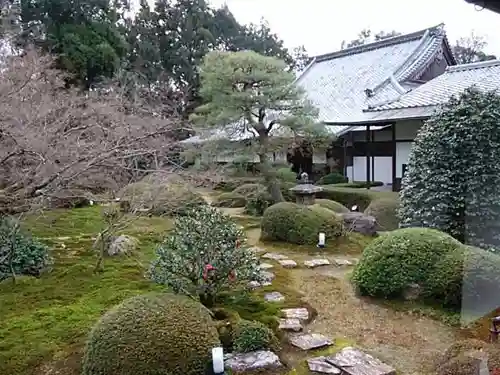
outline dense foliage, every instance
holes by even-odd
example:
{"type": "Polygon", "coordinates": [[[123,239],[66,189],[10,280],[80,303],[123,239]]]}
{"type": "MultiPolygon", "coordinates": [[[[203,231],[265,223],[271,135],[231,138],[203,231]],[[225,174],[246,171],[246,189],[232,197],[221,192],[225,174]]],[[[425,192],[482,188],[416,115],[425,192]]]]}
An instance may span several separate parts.
{"type": "Polygon", "coordinates": [[[343,234],[343,229],[342,220],[337,217],[334,212],[319,206],[304,206],[293,203],[285,202],[281,202],[270,207],[265,211],[262,219],[261,226],[262,232],[261,237],[263,240],[282,241],[295,244],[308,244],[313,245],[317,244],[318,238],[318,234],[321,232],[325,233],[327,241],[334,240],[343,234]]]}
{"type": "Polygon", "coordinates": [[[394,197],[390,198],[383,198],[375,199],[372,201],[364,212],[367,215],[375,217],[377,224],[377,231],[389,231],[397,229],[399,226],[399,221],[397,216],[397,212],[400,205],[400,201],[398,197],[394,197]]]}
{"type": "Polygon", "coordinates": [[[47,267],[50,263],[49,248],[45,245],[25,234],[20,231],[19,223],[13,219],[6,217],[0,217],[0,281],[7,278],[23,275],[34,276],[39,276],[47,267]]]}
{"type": "Polygon", "coordinates": [[[424,287],[433,273],[436,263],[448,254],[456,251],[463,246],[449,235],[433,229],[421,228],[407,228],[393,231],[378,237],[365,248],[363,255],[352,276],[352,280],[362,294],[378,297],[401,297],[413,283],[424,287]]]}
{"type": "Polygon", "coordinates": [[[500,121],[500,96],[493,92],[481,93],[472,89],[468,89],[458,97],[454,97],[441,111],[426,122],[417,135],[409,157],[408,171],[403,180],[400,215],[402,226],[421,226],[435,228],[450,234],[462,242],[483,248],[498,247],[500,238],[500,129],[497,125],[500,121]]]}
{"type": "Polygon", "coordinates": [[[265,325],[257,321],[239,320],[232,328],[232,343],[234,351],[241,353],[250,352],[260,350],[279,350],[279,342],[271,329],[265,325]]]}
{"type": "Polygon", "coordinates": [[[333,172],[333,173],[328,174],[320,178],[317,183],[319,185],[326,185],[342,183],[347,183],[348,181],[347,177],[346,177],[341,174],[337,172],[333,172]]]}
{"type": "Polygon", "coordinates": [[[259,260],[244,242],[244,234],[229,217],[225,215],[217,209],[207,206],[203,206],[198,209],[190,211],[186,216],[177,218],[174,229],[156,250],[156,257],[150,268],[150,277],[157,283],[166,285],[176,293],[183,293],[199,299],[208,306],[212,306],[220,292],[236,288],[259,278],[259,260]]]}
{"type": "Polygon", "coordinates": [[[128,299],[108,312],[99,320],[90,333],[84,353],[82,375],[118,374],[123,375],[156,375],[160,374],[179,375],[202,375],[210,364],[212,348],[220,345],[218,334],[208,310],[202,305],[188,297],[168,294],[147,294],[128,299]]]}

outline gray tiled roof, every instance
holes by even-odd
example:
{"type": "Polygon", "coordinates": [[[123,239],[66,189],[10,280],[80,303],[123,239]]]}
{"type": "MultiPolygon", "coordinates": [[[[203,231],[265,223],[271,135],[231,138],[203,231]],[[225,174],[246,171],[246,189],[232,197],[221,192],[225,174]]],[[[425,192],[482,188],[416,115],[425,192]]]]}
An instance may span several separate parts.
{"type": "Polygon", "coordinates": [[[320,120],[331,125],[335,133],[340,133],[348,127],[342,124],[359,123],[371,119],[363,109],[397,99],[409,89],[402,86],[406,81],[418,79],[427,67],[442,50],[443,43],[446,39],[442,24],[434,27],[413,33],[343,50],[330,54],[315,57],[312,63],[297,81],[306,91],[310,100],[320,109],[320,120]],[[371,91],[371,96],[367,96],[367,90],[371,91]]]}
{"type": "Polygon", "coordinates": [[[398,100],[391,103],[379,106],[367,111],[368,113],[372,112],[372,118],[383,117],[393,118],[396,114],[399,118],[418,117],[430,116],[440,105],[444,104],[449,100],[451,96],[461,93],[467,88],[474,86],[480,90],[488,91],[495,90],[500,90],[500,60],[493,60],[484,62],[460,65],[448,67],[445,73],[401,96],[398,100]]]}

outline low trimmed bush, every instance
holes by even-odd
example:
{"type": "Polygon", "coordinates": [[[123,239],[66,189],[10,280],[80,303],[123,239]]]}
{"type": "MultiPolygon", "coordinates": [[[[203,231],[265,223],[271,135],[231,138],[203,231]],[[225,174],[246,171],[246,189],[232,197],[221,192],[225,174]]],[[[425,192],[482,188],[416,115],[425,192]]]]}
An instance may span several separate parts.
{"type": "Polygon", "coordinates": [[[328,174],[320,178],[317,182],[318,185],[329,185],[333,184],[346,183],[348,182],[348,178],[337,172],[333,172],[333,173],[328,174]]]}
{"type": "Polygon", "coordinates": [[[173,215],[182,215],[190,210],[206,204],[206,202],[201,195],[189,188],[186,184],[176,183],[161,184],[142,182],[138,182],[127,185],[123,188],[118,195],[120,199],[130,202],[130,206],[132,210],[137,209],[147,209],[151,214],[159,216],[164,215],[170,216],[173,215]]]}
{"type": "Polygon", "coordinates": [[[459,250],[463,245],[447,234],[429,228],[406,228],[396,230],[379,237],[369,244],[363,252],[362,258],[353,273],[352,280],[362,294],[377,297],[389,298],[400,297],[411,284],[425,285],[428,281],[433,272],[437,262],[448,254],[459,250]]]}
{"type": "Polygon", "coordinates": [[[213,201],[212,205],[216,207],[221,207],[236,208],[245,207],[246,203],[246,199],[243,195],[233,192],[223,192],[213,201]]]}
{"type": "Polygon", "coordinates": [[[350,208],[354,205],[358,205],[359,209],[364,211],[375,197],[374,193],[369,191],[360,189],[340,188],[329,186],[324,186],[322,191],[317,193],[316,197],[320,199],[327,199],[335,201],[340,203],[346,207],[350,208]]]}
{"type": "Polygon", "coordinates": [[[276,174],[277,178],[281,181],[291,182],[295,182],[297,177],[296,173],[291,170],[290,168],[286,167],[282,168],[277,169],[276,174]]]}
{"type": "Polygon", "coordinates": [[[16,277],[21,275],[38,277],[50,264],[49,248],[45,245],[37,241],[19,230],[19,223],[13,219],[6,217],[0,217],[0,281],[12,276],[13,271],[16,277]]]}
{"type": "Polygon", "coordinates": [[[399,220],[397,216],[397,211],[400,205],[400,201],[398,197],[392,198],[381,198],[375,199],[371,202],[367,208],[364,213],[367,215],[375,217],[377,224],[377,231],[389,231],[393,230],[398,229],[399,225],[399,220]]]}
{"type": "Polygon", "coordinates": [[[316,198],[315,203],[321,207],[328,209],[336,213],[343,213],[350,212],[350,210],[338,202],[326,199],[317,199],[316,198]]]}
{"type": "Polygon", "coordinates": [[[258,177],[242,177],[240,178],[232,178],[224,180],[219,182],[214,186],[214,190],[219,190],[227,192],[229,192],[233,191],[240,186],[247,184],[252,184],[256,183],[262,179],[258,177]]]}
{"type": "Polygon", "coordinates": [[[179,375],[197,375],[204,374],[211,361],[211,349],[220,344],[217,330],[206,307],[187,297],[169,294],[147,294],[128,299],[105,314],[95,325],[90,334],[84,351],[82,375],[156,375],[160,374],[179,375]]]}
{"type": "Polygon", "coordinates": [[[260,189],[248,194],[247,196],[245,208],[245,213],[249,215],[256,216],[262,216],[267,208],[273,204],[274,202],[270,193],[265,189],[260,189]]]}
{"type": "Polygon", "coordinates": [[[327,240],[341,236],[343,232],[343,228],[342,221],[328,209],[312,206],[310,207],[288,202],[281,202],[270,207],[265,211],[261,223],[261,236],[263,240],[280,241],[297,244],[317,244],[318,233],[325,232],[327,240]]]}
{"type": "Polygon", "coordinates": [[[244,184],[240,186],[233,190],[233,193],[238,194],[245,196],[245,197],[258,191],[265,190],[267,190],[266,189],[265,185],[258,183],[251,183],[247,184],[244,184]]]}
{"type": "Polygon", "coordinates": [[[358,189],[372,187],[379,187],[384,185],[384,183],[380,181],[372,181],[368,182],[364,181],[353,181],[351,182],[350,182],[334,184],[335,187],[339,187],[356,188],[358,189]]]}
{"type": "Polygon", "coordinates": [[[275,351],[279,350],[279,342],[271,329],[262,323],[257,321],[240,320],[233,325],[232,332],[232,346],[234,351],[241,353],[250,352],[260,350],[271,350],[275,351]]]}

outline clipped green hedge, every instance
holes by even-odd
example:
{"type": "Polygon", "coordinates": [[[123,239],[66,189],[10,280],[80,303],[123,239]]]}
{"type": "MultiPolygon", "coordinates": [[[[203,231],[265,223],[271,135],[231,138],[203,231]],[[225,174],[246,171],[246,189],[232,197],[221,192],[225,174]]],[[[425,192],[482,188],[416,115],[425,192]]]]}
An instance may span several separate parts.
{"type": "Polygon", "coordinates": [[[359,188],[357,189],[372,187],[379,187],[384,185],[384,183],[380,181],[372,181],[368,182],[362,181],[352,181],[354,182],[350,182],[334,184],[335,188],[336,187],[359,188]]]}
{"type": "Polygon", "coordinates": [[[357,205],[361,210],[365,210],[374,198],[373,194],[368,191],[359,189],[339,188],[326,186],[323,186],[323,191],[317,193],[316,197],[320,199],[327,199],[335,201],[340,203],[346,207],[350,209],[353,205],[357,205]]]}
{"type": "Polygon", "coordinates": [[[246,197],[247,196],[261,190],[266,190],[266,186],[260,183],[247,183],[240,186],[233,190],[233,193],[240,194],[246,197]]]}
{"type": "Polygon", "coordinates": [[[244,185],[245,184],[251,184],[258,183],[262,179],[258,177],[242,177],[240,178],[231,178],[221,181],[216,184],[215,185],[213,189],[216,190],[220,190],[226,192],[231,192],[233,191],[240,186],[244,185]]]}
{"type": "Polygon", "coordinates": [[[448,235],[433,229],[423,228],[406,228],[393,231],[377,238],[366,247],[359,263],[353,272],[352,281],[363,295],[387,298],[401,297],[411,284],[417,284],[425,287],[439,260],[448,255],[461,249],[463,245],[448,235]]]}
{"type": "Polygon", "coordinates": [[[329,185],[333,184],[346,183],[348,182],[348,178],[339,173],[335,172],[334,172],[321,177],[317,182],[317,184],[322,185],[329,185]]]}
{"type": "Polygon", "coordinates": [[[289,167],[285,167],[277,169],[276,174],[277,178],[281,181],[291,182],[295,182],[297,177],[296,173],[292,171],[289,167]]]}
{"type": "Polygon", "coordinates": [[[326,199],[316,199],[314,203],[322,207],[330,210],[336,213],[343,213],[350,212],[350,210],[344,206],[342,204],[335,201],[330,200],[326,199]]]}
{"type": "Polygon", "coordinates": [[[197,375],[204,374],[211,361],[211,349],[220,344],[217,330],[207,309],[199,303],[187,297],[179,295],[154,293],[138,296],[128,299],[105,314],[92,329],[84,351],[82,375],[156,375],[160,374],[179,375],[197,375]]]}
{"type": "Polygon", "coordinates": [[[398,195],[390,198],[379,198],[375,199],[371,202],[367,208],[364,213],[367,215],[375,217],[377,224],[377,231],[389,231],[393,230],[398,229],[399,225],[399,220],[397,216],[397,212],[400,205],[400,201],[398,195]]]}
{"type": "Polygon", "coordinates": [[[303,206],[288,202],[281,202],[270,207],[265,211],[261,223],[261,240],[282,241],[295,244],[317,244],[318,233],[325,232],[327,240],[341,236],[343,231],[342,221],[329,210],[318,206],[303,206]]]}
{"type": "Polygon", "coordinates": [[[221,207],[236,208],[245,207],[246,203],[246,199],[243,195],[233,192],[225,192],[217,196],[211,204],[216,207],[221,207]]]}

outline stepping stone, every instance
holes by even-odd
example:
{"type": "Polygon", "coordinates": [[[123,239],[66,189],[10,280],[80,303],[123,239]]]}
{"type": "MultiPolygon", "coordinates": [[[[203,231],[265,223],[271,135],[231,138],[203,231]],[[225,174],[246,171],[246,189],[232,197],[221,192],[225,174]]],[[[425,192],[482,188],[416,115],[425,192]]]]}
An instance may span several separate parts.
{"type": "Polygon", "coordinates": [[[297,263],[293,260],[287,259],[283,259],[285,260],[280,260],[278,261],[282,267],[287,268],[293,268],[297,267],[297,263]]]}
{"type": "Polygon", "coordinates": [[[287,309],[283,309],[281,310],[284,315],[285,319],[296,319],[300,320],[305,321],[309,319],[309,311],[305,308],[289,308],[287,309]]]}
{"type": "Polygon", "coordinates": [[[330,261],[327,259],[312,259],[314,260],[304,261],[304,265],[309,268],[313,268],[321,266],[325,266],[330,265],[330,261]]]}
{"type": "Polygon", "coordinates": [[[278,329],[289,331],[291,331],[300,332],[303,328],[301,323],[299,319],[295,319],[294,318],[290,319],[280,319],[279,321],[279,325],[278,329]]]}
{"type": "Polygon", "coordinates": [[[261,283],[260,283],[257,281],[251,281],[248,283],[248,287],[251,289],[255,289],[261,287],[261,283]]]}
{"type": "Polygon", "coordinates": [[[255,253],[261,253],[265,251],[265,249],[258,247],[254,246],[256,247],[253,247],[249,248],[249,250],[255,253]]]}
{"type": "Polygon", "coordinates": [[[264,299],[269,302],[282,302],[286,299],[285,298],[281,293],[277,292],[269,292],[271,293],[267,293],[264,295],[264,299]]]}
{"type": "Polygon", "coordinates": [[[321,334],[313,333],[303,334],[296,335],[289,337],[289,341],[292,345],[297,347],[303,350],[310,350],[332,345],[333,341],[329,339],[325,336],[321,334]]]}
{"type": "Polygon", "coordinates": [[[263,255],[262,258],[276,260],[281,260],[288,259],[288,257],[280,254],[274,253],[267,253],[263,255]]]}
{"type": "Polygon", "coordinates": [[[307,363],[310,371],[312,372],[326,374],[341,374],[341,370],[326,361],[326,359],[323,355],[322,357],[318,357],[310,359],[307,359],[307,363]]]}
{"type": "Polygon", "coordinates": [[[255,352],[243,353],[231,353],[226,355],[224,359],[225,368],[237,373],[280,368],[283,366],[278,356],[270,351],[253,351],[255,352]]]}
{"type": "Polygon", "coordinates": [[[274,267],[272,264],[268,263],[261,263],[259,266],[259,267],[261,270],[265,270],[270,269],[274,267]]]}
{"type": "Polygon", "coordinates": [[[335,265],[340,266],[350,266],[354,264],[351,261],[343,259],[334,259],[334,261],[335,265]]]}
{"type": "Polygon", "coordinates": [[[262,282],[261,284],[267,283],[271,283],[272,279],[273,281],[275,277],[274,273],[266,271],[261,271],[260,275],[262,282]]]}
{"type": "Polygon", "coordinates": [[[392,367],[369,355],[357,349],[350,347],[346,347],[336,354],[325,358],[326,361],[341,369],[342,374],[349,375],[396,375],[396,370],[392,367]]]}

